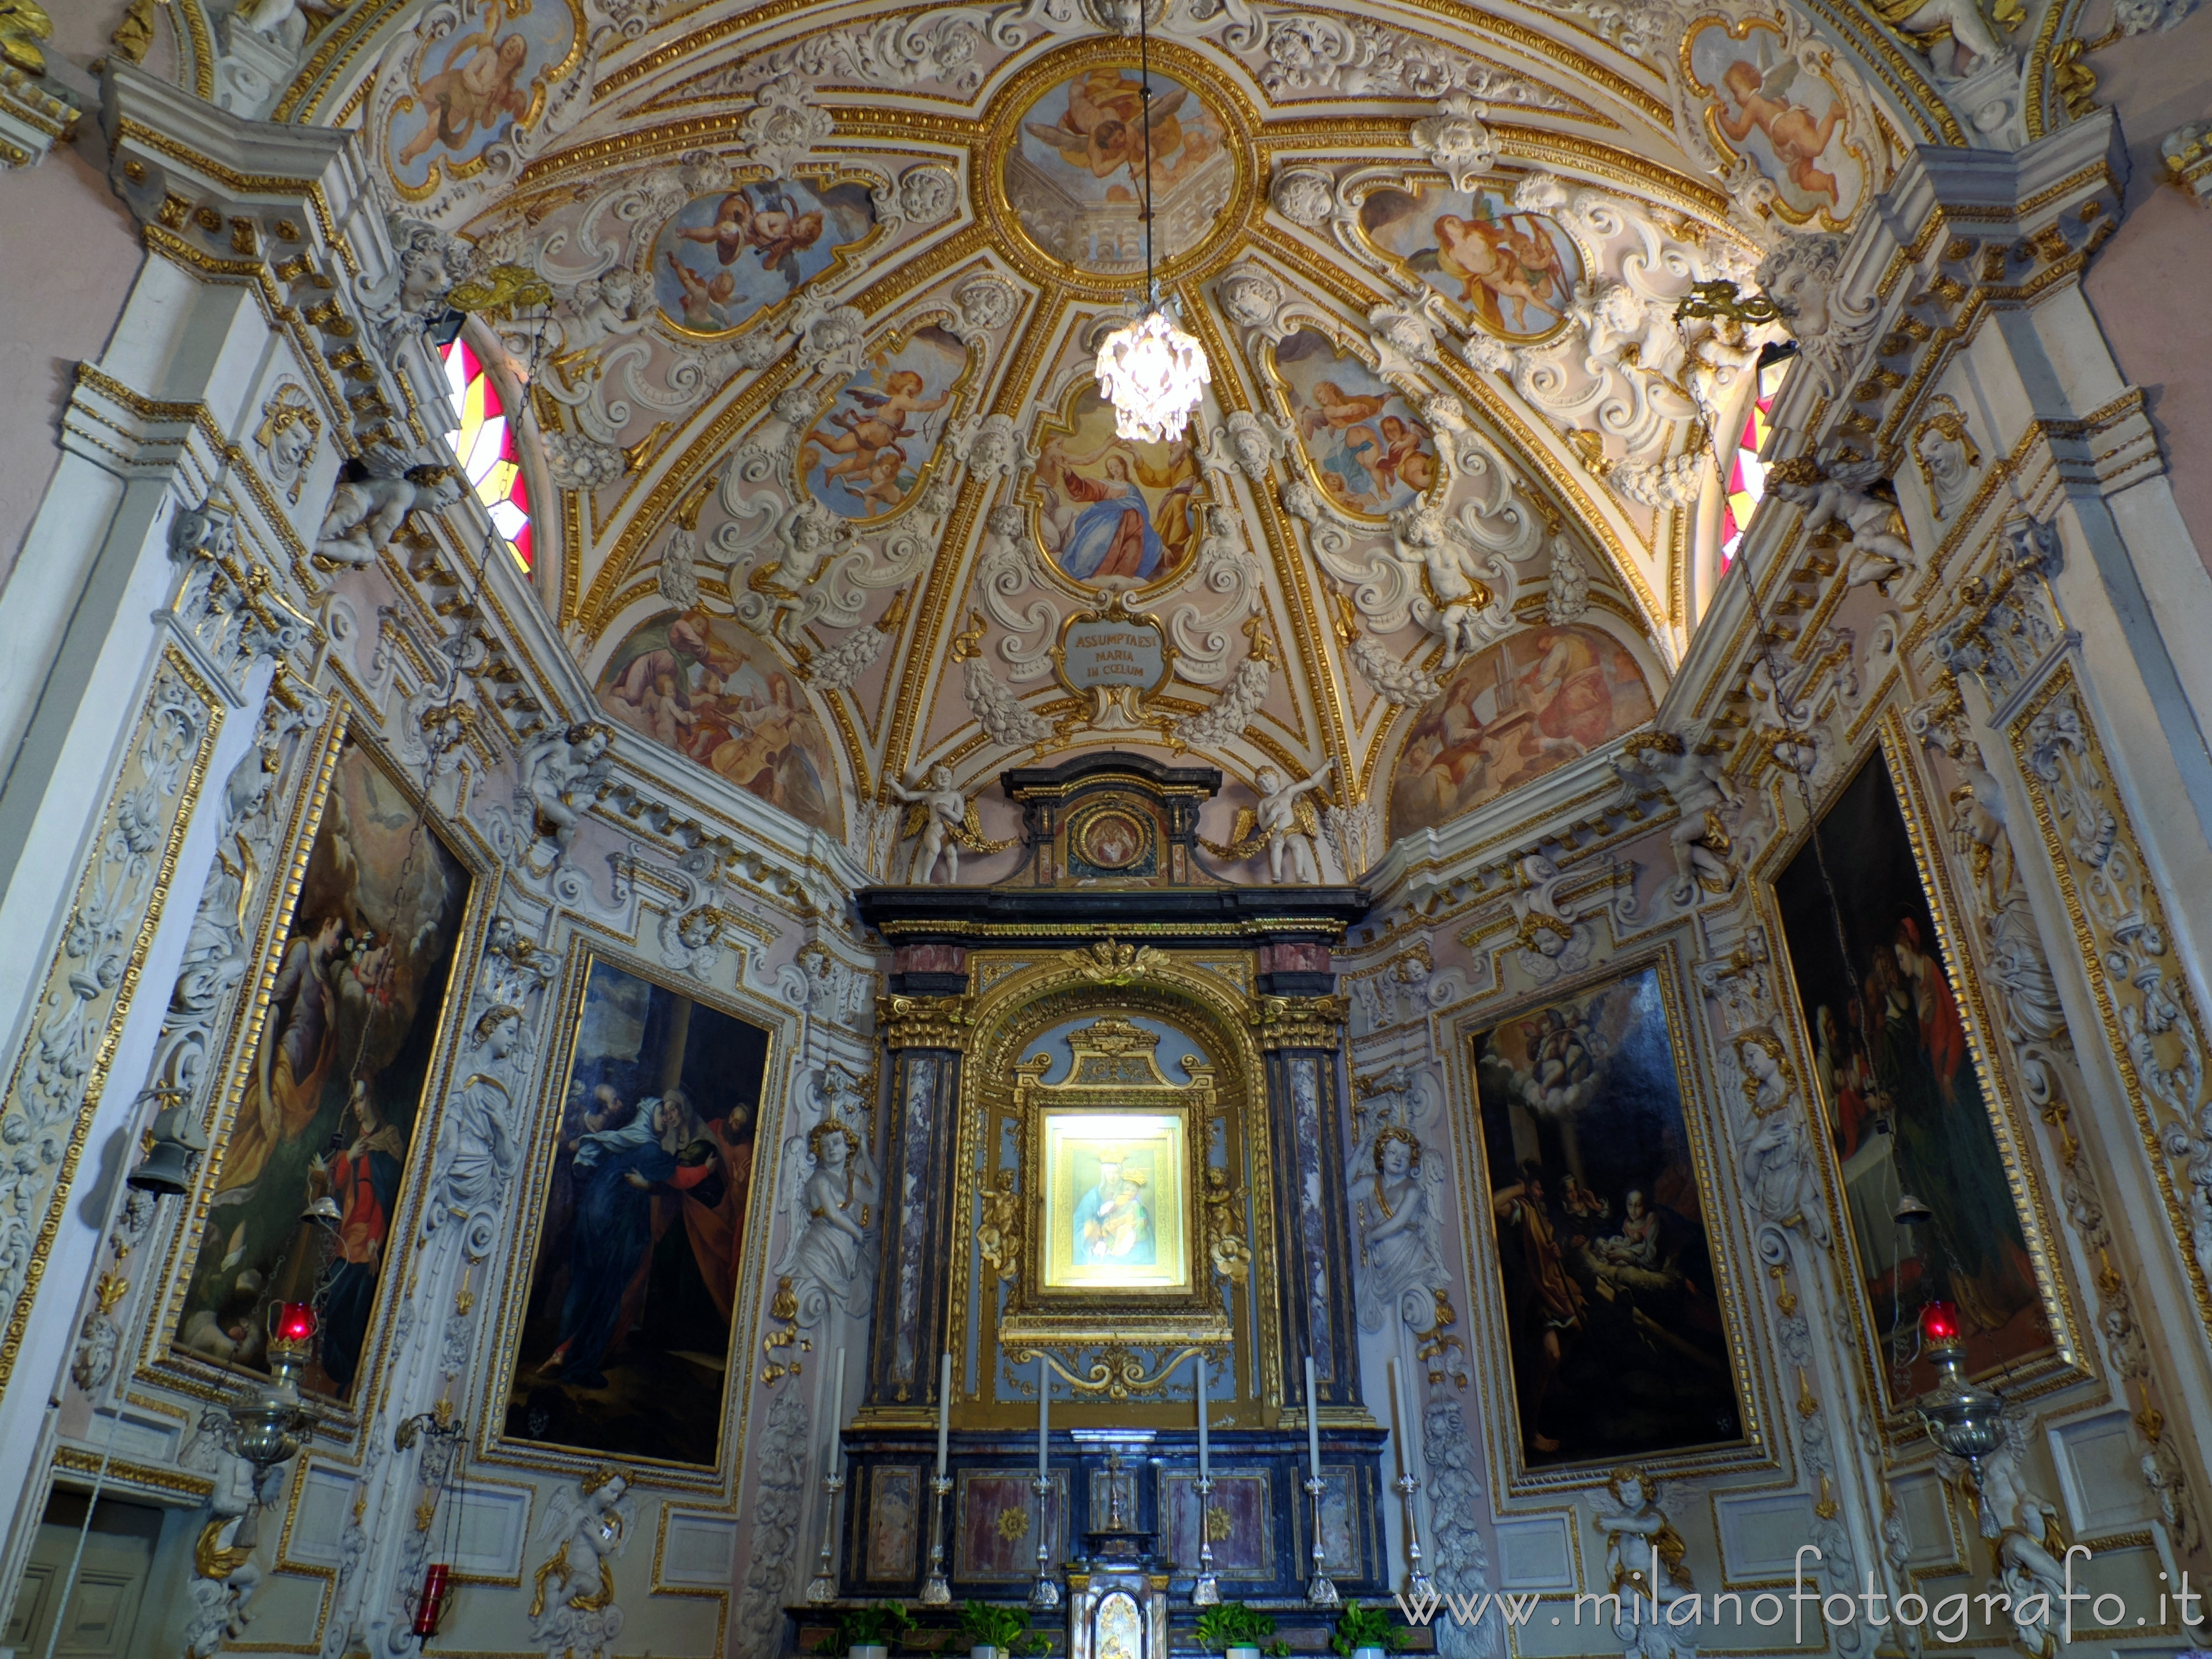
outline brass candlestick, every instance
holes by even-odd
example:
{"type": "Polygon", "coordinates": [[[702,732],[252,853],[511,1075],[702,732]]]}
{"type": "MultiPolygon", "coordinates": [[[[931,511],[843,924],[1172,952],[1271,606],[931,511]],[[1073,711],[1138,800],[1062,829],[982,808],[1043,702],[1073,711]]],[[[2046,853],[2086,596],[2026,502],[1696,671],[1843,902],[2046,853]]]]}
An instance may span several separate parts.
{"type": "Polygon", "coordinates": [[[826,1475],[823,1483],[826,1497],[824,1527],[817,1574],[809,1584],[805,1596],[810,1605],[823,1605],[837,1600],[833,1557],[839,1498],[845,1484],[843,1477],[834,1470],[834,1454],[832,1472],[826,1475]]]}
{"type": "Polygon", "coordinates": [[[1212,1607],[1220,1604],[1219,1583],[1214,1571],[1210,1538],[1211,1522],[1210,1497],[1215,1483],[1209,1478],[1202,1477],[1194,1483],[1200,1501],[1199,1528],[1200,1542],[1198,1575],[1193,1584],[1191,1601],[1193,1607],[1212,1607]]]}
{"type": "Polygon", "coordinates": [[[944,1571],[944,1499],[952,1488],[952,1481],[946,1474],[933,1475],[930,1485],[933,1496],[930,1560],[930,1568],[919,1599],[924,1606],[949,1606],[951,1598],[944,1571]]]}
{"type": "Polygon", "coordinates": [[[1035,1497],[1034,1522],[1037,1529],[1036,1571],[1028,1604],[1033,1611],[1054,1611],[1061,1606],[1060,1589],[1051,1576],[1048,1542],[1048,1498],[1052,1485],[1048,1476],[1041,1474],[1030,1477],[1029,1485],[1035,1497]]]}
{"type": "Polygon", "coordinates": [[[1318,1477],[1308,1479],[1304,1484],[1311,1498],[1313,1537],[1312,1552],[1314,1574],[1307,1587],[1306,1599],[1309,1605],[1318,1607],[1336,1607],[1341,1605],[1339,1590],[1325,1571],[1325,1546],[1322,1536],[1322,1497],[1324,1484],[1318,1477]]]}

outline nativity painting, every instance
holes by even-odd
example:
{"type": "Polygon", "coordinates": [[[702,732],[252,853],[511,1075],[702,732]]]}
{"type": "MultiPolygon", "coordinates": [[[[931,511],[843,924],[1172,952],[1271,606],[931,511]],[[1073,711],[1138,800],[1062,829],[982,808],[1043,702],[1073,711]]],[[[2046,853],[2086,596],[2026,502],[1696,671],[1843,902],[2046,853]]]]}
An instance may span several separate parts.
{"type": "Polygon", "coordinates": [[[1649,966],[1512,1018],[1472,1038],[1492,1212],[1505,1301],[1523,1456],[1528,1466],[1624,1460],[1738,1440],[1742,1433],[1730,1351],[1660,971],[1649,966]]]}
{"type": "Polygon", "coordinates": [[[696,1467],[717,1462],[755,1165],[756,1132],[769,1054],[768,1031],[601,958],[590,963],[561,1101],[557,1141],[536,1229],[528,1302],[512,1362],[506,1420],[508,1438],[696,1467]]]}
{"type": "Polygon", "coordinates": [[[970,362],[966,344],[941,326],[931,324],[879,345],[860,372],[839,388],[830,406],[805,434],[799,453],[798,473],[807,495],[841,516],[858,520],[878,520],[904,505],[920,485],[957,409],[955,394],[968,377],[970,362]]]}
{"type": "Polygon", "coordinates": [[[1459,664],[1437,697],[1419,710],[1408,731],[1391,786],[1389,827],[1393,837],[1437,826],[1650,721],[1656,709],[1643,672],[1630,652],[1610,635],[1585,625],[1528,628],[1459,664]]]}
{"type": "Polygon", "coordinates": [[[1404,395],[1357,357],[1340,352],[1326,337],[1311,329],[1300,329],[1273,348],[1272,363],[1315,480],[1334,504],[1343,512],[1369,517],[1384,517],[1426,495],[1441,476],[1432,434],[1404,395]]]}
{"type": "Polygon", "coordinates": [[[1004,156],[1002,181],[1006,204],[1030,240],[1051,258],[1097,273],[1141,271],[1145,264],[1143,199],[1149,171],[1157,240],[1169,248],[1192,246],[1228,204],[1237,173],[1221,118],[1194,88],[1155,70],[1147,118],[1137,65],[1097,66],[1048,89],[1021,114],[1018,137],[1004,156]]]}
{"type": "Polygon", "coordinates": [[[514,9],[501,0],[461,0],[459,24],[448,32],[424,40],[402,72],[413,94],[399,99],[386,131],[386,156],[392,178],[404,196],[418,199],[435,187],[441,177],[466,176],[476,170],[490,146],[534,124],[542,112],[548,85],[574,68],[583,37],[580,15],[574,6],[558,2],[514,9]]]}
{"type": "Polygon", "coordinates": [[[1358,223],[1364,237],[1383,257],[1435,289],[1491,333],[1512,340],[1531,342],[1549,338],[1563,326],[1568,305],[1585,271],[1578,246],[1563,228],[1546,216],[1516,210],[1495,190],[1458,191],[1438,180],[1413,189],[1377,189],[1361,202],[1358,223]]]}
{"type": "MultiPolygon", "coordinates": [[[[2051,1334],[2021,1217],[2023,1200],[1998,1138],[1996,1114],[1921,878],[1911,837],[1883,755],[1877,750],[1823,815],[1815,835],[1775,880],[1774,891],[1831,1139],[1842,1172],[1846,1224],[1877,1339],[1911,1347],[1917,1308],[1937,1297],[1956,1304],[1973,1372],[2019,1362],[2051,1346],[2051,1334]],[[1894,1216],[1907,1193],[1934,1212],[1919,1241],[1904,1240],[1894,1216]]],[[[1914,1362],[1908,1393],[1934,1386],[1934,1372],[1924,1360],[1914,1362]]]]}
{"type": "Polygon", "coordinates": [[[1079,586],[1149,586],[1182,574],[1194,554],[1200,508],[1212,499],[1187,436],[1164,443],[1140,443],[1117,436],[1114,409],[1099,396],[1095,383],[1085,381],[1072,393],[1064,415],[1042,416],[1036,436],[1037,464],[1030,483],[1033,530],[1050,566],[1079,586]]]}
{"type": "Polygon", "coordinates": [[[627,635],[599,672],[596,695],[609,715],[794,817],[835,836],[844,834],[842,799],[828,736],[791,672],[758,639],[732,620],[696,608],[663,613],[639,625],[627,635]]]}
{"type": "Polygon", "coordinates": [[[1723,154],[1749,159],[1776,189],[1775,210],[1788,222],[1841,230],[1854,216],[1869,186],[1863,136],[1854,132],[1848,103],[1834,80],[1784,50],[1782,33],[1771,25],[1749,19],[1733,27],[1716,17],[1692,25],[1683,50],[1693,92],[1706,100],[1704,125],[1723,154]]]}
{"type": "Polygon", "coordinates": [[[841,252],[866,240],[875,229],[875,208],[862,185],[769,179],[742,185],[729,191],[692,199],[663,227],[652,246],[652,274],[657,301],[668,321],[693,334],[713,335],[739,329],[758,311],[781,304],[835,264],[841,252]]]}
{"type": "Polygon", "coordinates": [[[184,1350],[229,1366],[266,1367],[267,1312],[277,1302],[313,1302],[321,1312],[320,1340],[303,1380],[313,1391],[348,1401],[363,1370],[386,1260],[398,1245],[403,1179],[422,1112],[452,961],[471,885],[466,870],[421,819],[413,803],[368,751],[349,742],[337,757],[258,1034],[219,1154],[198,1261],[190,1281],[177,1340],[184,1350]],[[303,1219],[303,1211],[326,1198],[337,1211],[329,1226],[303,1219]]]}

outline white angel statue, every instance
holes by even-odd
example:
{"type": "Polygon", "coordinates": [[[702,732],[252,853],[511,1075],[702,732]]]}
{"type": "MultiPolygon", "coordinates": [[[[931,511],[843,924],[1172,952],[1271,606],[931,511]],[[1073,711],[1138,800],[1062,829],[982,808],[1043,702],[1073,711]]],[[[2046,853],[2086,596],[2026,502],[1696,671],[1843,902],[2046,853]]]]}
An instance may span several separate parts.
{"type": "Polygon", "coordinates": [[[1807,456],[1793,456],[1777,462],[1767,472],[1767,486],[1778,497],[1803,509],[1803,533],[1810,539],[1832,526],[1844,544],[1848,586],[1874,583],[1886,597],[1888,581],[1913,566],[1914,556],[1892,490],[1876,463],[1865,461],[1831,469],[1807,456]]]}
{"type": "Polygon", "coordinates": [[[1441,1230],[1444,1175],[1439,1160],[1426,1157],[1418,1135],[1401,1123],[1382,1122],[1356,1157],[1352,1192],[1364,1271],[1358,1279],[1358,1313],[1364,1329],[1383,1330],[1395,1310],[1417,1331],[1432,1327],[1436,1318],[1435,1291],[1449,1286],[1451,1278],[1443,1263],[1441,1230]]]}
{"type": "Polygon", "coordinates": [[[612,1605],[615,1591],[609,1563],[627,1551],[635,1510],[629,1476],[619,1469],[604,1466],[582,1478],[574,1489],[558,1489],[550,1504],[539,1540],[560,1540],[556,1552],[537,1570],[529,1613],[533,1638],[550,1653],[565,1653],[568,1659],[599,1659],[623,1627],[623,1610],[612,1605]]]}
{"type": "Polygon", "coordinates": [[[868,1207],[877,1191],[876,1170],[860,1136],[830,1109],[810,1130],[785,1142],[782,1190],[792,1195],[785,1201],[792,1212],[788,1244],[775,1269],[778,1278],[787,1280],[797,1304],[799,1326],[809,1328],[821,1322],[832,1307],[853,1312],[866,1306],[873,1265],[865,1246],[868,1207]]]}

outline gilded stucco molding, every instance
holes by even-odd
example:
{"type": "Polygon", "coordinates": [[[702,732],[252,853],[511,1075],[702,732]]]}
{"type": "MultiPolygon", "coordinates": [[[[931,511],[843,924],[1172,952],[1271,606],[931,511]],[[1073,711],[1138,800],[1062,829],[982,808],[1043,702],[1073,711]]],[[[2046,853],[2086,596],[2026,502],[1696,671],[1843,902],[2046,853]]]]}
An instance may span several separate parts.
{"type": "Polygon", "coordinates": [[[1333,1050],[1340,1045],[1350,1005],[1347,998],[1337,995],[1303,997],[1262,996],[1247,1012],[1258,1048],[1266,1053],[1293,1048],[1333,1050]]]}
{"type": "Polygon", "coordinates": [[[890,1049],[917,1048],[964,1051],[974,1036],[971,1000],[966,996],[932,997],[893,994],[884,1002],[879,1021],[886,1047],[890,1049]]]}

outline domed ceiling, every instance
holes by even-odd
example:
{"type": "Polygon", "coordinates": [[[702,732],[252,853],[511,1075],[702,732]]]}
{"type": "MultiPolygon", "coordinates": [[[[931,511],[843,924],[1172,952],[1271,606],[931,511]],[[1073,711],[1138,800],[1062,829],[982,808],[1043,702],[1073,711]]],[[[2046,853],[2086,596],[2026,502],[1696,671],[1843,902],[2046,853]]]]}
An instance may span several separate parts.
{"type": "MultiPolygon", "coordinates": [[[[1229,774],[1218,838],[1263,767],[1299,778],[1321,771],[1335,872],[1356,875],[1394,839],[1475,810],[1649,720],[1717,572],[1716,434],[1739,429],[1762,332],[1725,319],[1676,319],[1692,283],[1745,277],[1776,237],[1848,224],[1903,149],[1857,77],[1789,11],[1735,1],[1630,10],[1601,0],[1285,10],[1236,0],[1151,0],[1147,120],[1134,4],[1110,0],[912,9],[791,3],[684,10],[642,0],[467,0],[332,27],[313,102],[367,131],[404,217],[454,234],[479,307],[468,337],[509,386],[528,381],[537,586],[611,717],[853,845],[882,876],[898,879],[895,792],[940,764],[978,795],[1005,765],[1094,744],[1199,757],[1229,774]],[[1132,315],[1144,282],[1143,172],[1150,167],[1161,283],[1211,361],[1210,392],[1183,441],[1122,441],[1091,378],[1099,335],[1132,315]],[[1824,135],[1811,161],[1775,137],[1795,114],[1824,135]],[[552,295],[490,301],[520,269],[552,295]]],[[[994,790],[981,800],[985,836],[1012,833],[994,790]]]]}

